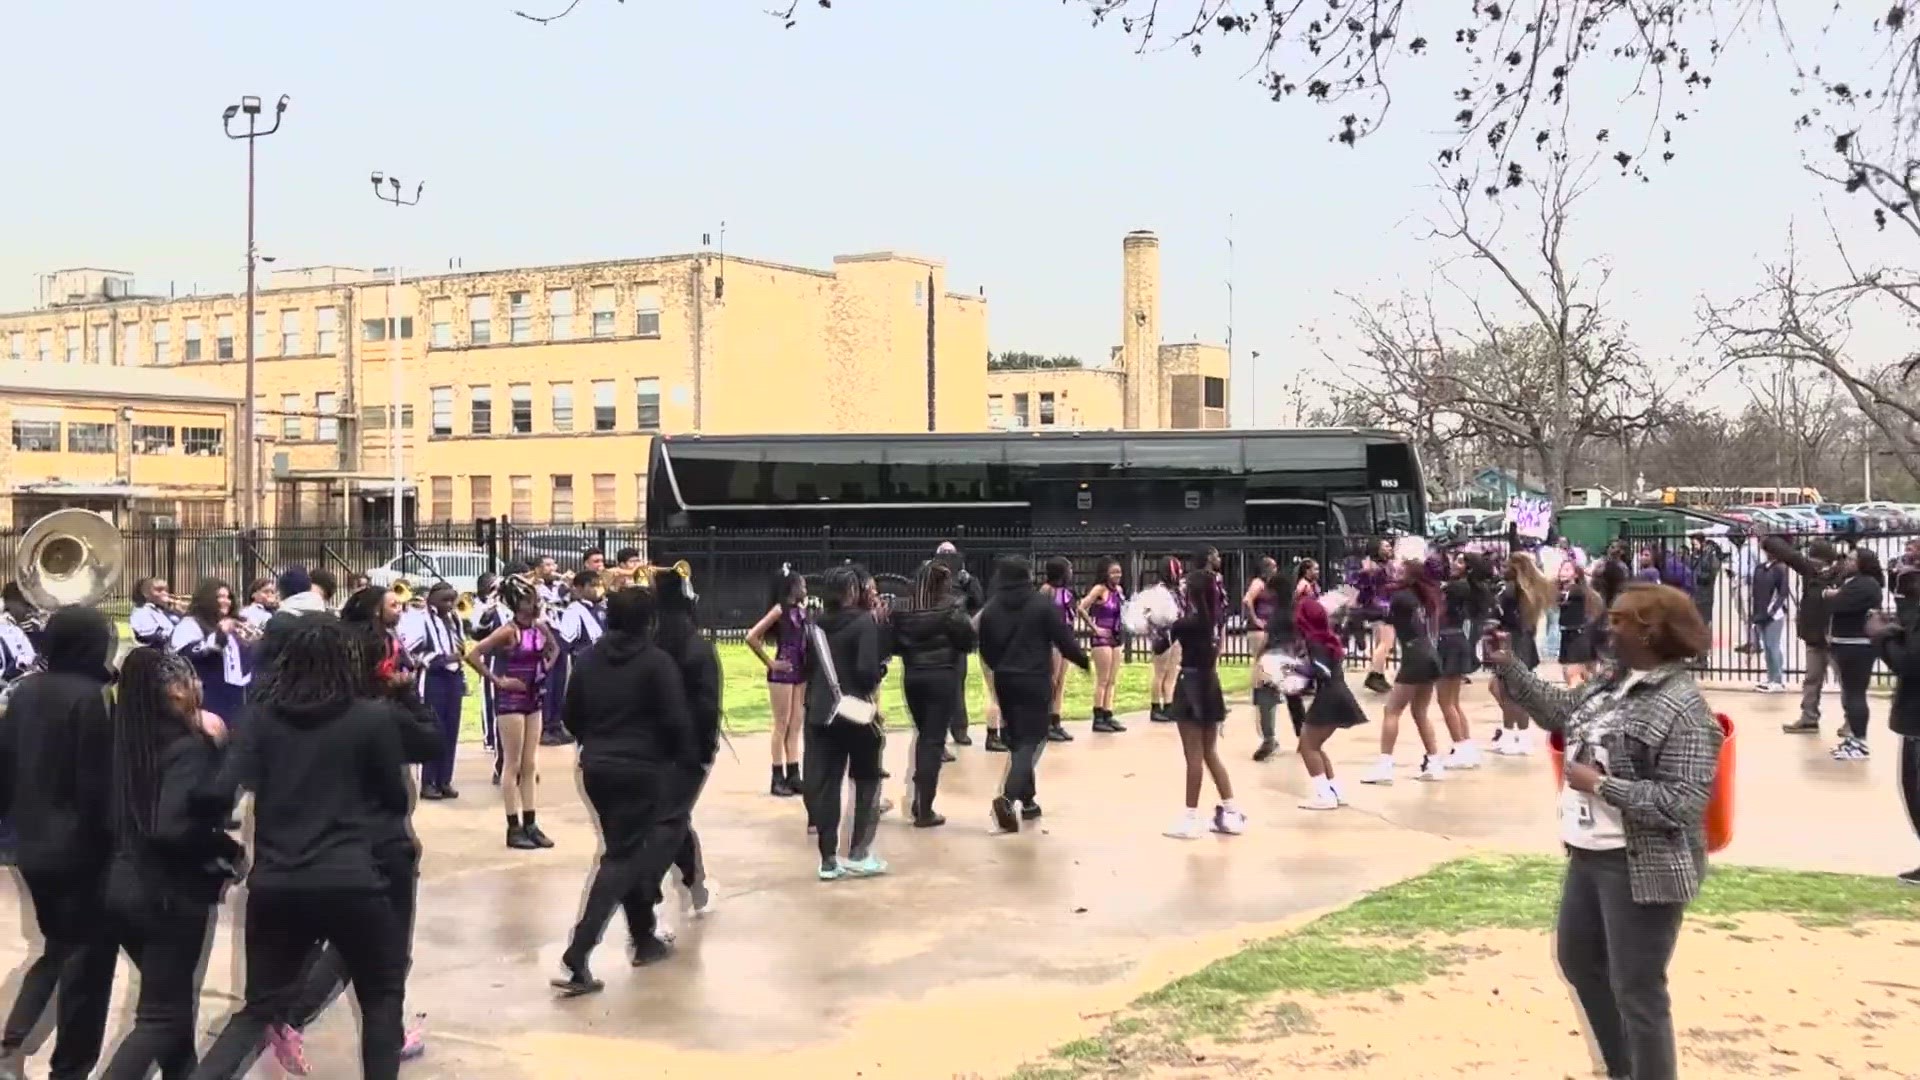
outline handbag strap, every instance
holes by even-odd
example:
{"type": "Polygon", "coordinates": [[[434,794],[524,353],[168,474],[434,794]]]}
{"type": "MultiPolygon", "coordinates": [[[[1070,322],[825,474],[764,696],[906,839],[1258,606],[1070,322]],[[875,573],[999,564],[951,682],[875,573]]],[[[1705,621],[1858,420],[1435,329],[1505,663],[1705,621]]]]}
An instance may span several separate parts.
{"type": "Polygon", "coordinates": [[[836,700],[843,697],[830,647],[824,631],[818,624],[814,622],[809,628],[815,648],[819,655],[823,673],[833,696],[836,700]]]}

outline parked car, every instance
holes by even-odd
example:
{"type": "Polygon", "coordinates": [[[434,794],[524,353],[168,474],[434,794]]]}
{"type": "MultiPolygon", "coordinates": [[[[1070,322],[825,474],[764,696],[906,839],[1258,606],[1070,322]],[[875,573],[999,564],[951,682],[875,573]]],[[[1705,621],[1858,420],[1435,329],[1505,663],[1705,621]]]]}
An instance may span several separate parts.
{"type": "Polygon", "coordinates": [[[1480,531],[1489,519],[1497,521],[1504,519],[1504,511],[1473,508],[1456,508],[1438,512],[1428,517],[1428,534],[1436,537],[1450,535],[1457,532],[1466,533],[1475,533],[1480,531]]]}
{"type": "Polygon", "coordinates": [[[488,570],[489,556],[477,549],[421,549],[408,552],[366,572],[369,584],[388,588],[400,580],[406,580],[416,592],[421,592],[440,582],[445,582],[461,592],[477,592],[477,581],[480,575],[488,570]]]}
{"type": "Polygon", "coordinates": [[[1827,519],[1808,506],[1782,506],[1771,512],[1785,518],[1790,522],[1790,527],[1797,531],[1809,533],[1826,533],[1832,530],[1827,519]]]}

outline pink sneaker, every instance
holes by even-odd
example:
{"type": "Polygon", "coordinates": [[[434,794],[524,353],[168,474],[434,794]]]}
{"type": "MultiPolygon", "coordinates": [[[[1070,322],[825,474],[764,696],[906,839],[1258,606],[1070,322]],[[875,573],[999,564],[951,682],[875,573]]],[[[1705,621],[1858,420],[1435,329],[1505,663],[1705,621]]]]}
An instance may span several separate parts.
{"type": "Polygon", "coordinates": [[[281,1069],[292,1076],[307,1076],[310,1072],[310,1067],[304,1055],[303,1037],[301,1032],[284,1024],[274,1024],[268,1028],[267,1041],[281,1069]]]}
{"type": "Polygon", "coordinates": [[[426,1050],[424,1025],[417,1025],[409,1027],[406,1031],[402,1047],[400,1053],[400,1061],[406,1061],[413,1060],[422,1056],[426,1050]]]}

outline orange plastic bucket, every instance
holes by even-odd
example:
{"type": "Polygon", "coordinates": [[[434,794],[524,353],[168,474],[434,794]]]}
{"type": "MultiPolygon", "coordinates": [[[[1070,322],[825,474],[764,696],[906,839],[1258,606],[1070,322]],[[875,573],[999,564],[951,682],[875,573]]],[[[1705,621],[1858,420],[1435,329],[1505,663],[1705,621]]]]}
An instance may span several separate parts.
{"type": "MultiPolygon", "coordinates": [[[[1733,836],[1735,789],[1734,780],[1736,756],[1735,728],[1727,714],[1714,714],[1724,734],[1714,781],[1705,813],[1704,824],[1707,847],[1710,852],[1719,852],[1730,844],[1733,836]]],[[[1555,792],[1564,787],[1564,737],[1562,732],[1553,732],[1548,738],[1549,756],[1555,792]]]]}

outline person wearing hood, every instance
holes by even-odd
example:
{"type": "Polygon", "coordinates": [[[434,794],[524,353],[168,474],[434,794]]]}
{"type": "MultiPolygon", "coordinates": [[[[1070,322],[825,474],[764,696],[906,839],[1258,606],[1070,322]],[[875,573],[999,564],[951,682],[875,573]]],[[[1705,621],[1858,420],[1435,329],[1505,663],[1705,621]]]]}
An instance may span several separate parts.
{"type": "Polygon", "coordinates": [[[597,817],[604,844],[579,918],[562,958],[563,975],[551,984],[569,998],[603,989],[588,963],[615,909],[624,907],[632,936],[634,965],[664,960],[671,950],[652,933],[654,893],[678,846],[676,804],[682,784],[678,771],[698,761],[699,749],[685,686],[676,660],[653,642],[657,601],[651,589],[625,589],[610,596],[607,633],[579,658],[567,685],[561,717],[577,744],[584,791],[597,817]]]}
{"type": "Polygon", "coordinates": [[[1091,662],[1049,597],[1034,583],[1030,565],[1024,558],[1008,557],[998,563],[993,595],[979,616],[979,642],[982,661],[994,672],[994,687],[1001,713],[1003,737],[1010,750],[1009,764],[992,808],[1000,832],[1018,832],[1021,819],[1035,819],[1042,813],[1037,800],[1037,763],[1048,738],[1054,652],[1085,671],[1091,662]]]}
{"type": "Polygon", "coordinates": [[[0,722],[0,808],[17,832],[17,865],[31,897],[44,948],[26,972],[0,1041],[0,1075],[18,1076],[22,1048],[58,988],[58,1035],[48,1075],[56,1080],[85,1080],[100,1057],[110,1000],[117,946],[102,930],[104,915],[100,902],[111,848],[104,813],[104,767],[111,759],[112,726],[109,711],[112,624],[97,608],[69,607],[55,612],[46,623],[44,670],[27,676],[17,685],[0,722]]]}
{"type": "MultiPolygon", "coordinates": [[[[937,547],[934,559],[945,564],[951,572],[953,593],[961,598],[967,615],[971,618],[979,613],[985,602],[984,590],[978,579],[972,575],[956,545],[951,542],[943,542],[937,547]]],[[[954,745],[967,746],[973,744],[968,729],[970,725],[967,697],[968,669],[968,653],[963,652],[959,657],[955,704],[950,720],[951,741],[954,745]]]]}
{"type": "Polygon", "coordinates": [[[893,650],[903,658],[903,690],[916,732],[911,806],[912,822],[916,828],[938,827],[946,820],[932,810],[943,760],[945,738],[952,727],[950,713],[961,696],[965,658],[974,645],[975,634],[964,596],[957,592],[949,564],[936,560],[922,565],[916,585],[916,602],[913,610],[893,613],[893,650]]]}
{"type": "Polygon", "coordinates": [[[1828,637],[1830,618],[1827,590],[1839,585],[1838,551],[1826,540],[1813,540],[1803,555],[1785,536],[1767,536],[1762,542],[1762,549],[1767,556],[1791,570],[1802,579],[1795,620],[1796,633],[1806,647],[1800,711],[1798,719],[1781,727],[1787,733],[1817,734],[1820,729],[1821,699],[1831,669],[1837,677],[1837,667],[1828,637]]]}
{"type": "MultiPolygon", "coordinates": [[[[716,760],[722,735],[721,726],[723,676],[715,644],[699,631],[697,616],[698,597],[688,576],[677,567],[661,567],[653,572],[652,585],[657,604],[657,625],[653,640],[674,662],[681,674],[693,728],[694,756],[676,762],[673,826],[679,837],[673,860],[684,889],[688,906],[696,917],[711,913],[713,903],[712,884],[707,877],[698,835],[692,824],[691,816],[716,760]]],[[[649,927],[632,923],[628,926],[638,939],[649,927]]],[[[671,928],[660,926],[661,935],[671,938],[671,928]]],[[[662,893],[656,887],[653,899],[658,904],[662,893]]]]}
{"type": "Polygon", "coordinates": [[[814,622],[813,645],[807,656],[808,679],[805,712],[813,765],[808,790],[810,817],[817,839],[819,880],[826,881],[883,874],[889,866],[871,850],[881,812],[882,734],[875,706],[889,648],[875,582],[864,568],[848,563],[826,572],[821,583],[822,612],[814,622]],[[845,857],[839,855],[842,792],[848,778],[853,782],[854,815],[845,857]]]}
{"type": "Polygon", "coordinates": [[[331,944],[354,990],[361,1015],[361,1069],[366,1080],[395,1080],[405,1039],[403,1009],[409,952],[406,928],[391,896],[392,881],[383,866],[382,848],[411,807],[402,730],[407,721],[372,681],[376,663],[366,644],[379,627],[354,627],[332,618],[301,618],[284,632],[278,658],[256,681],[249,724],[241,731],[219,789],[230,792],[235,781],[253,791],[254,846],[245,917],[245,1002],[194,1074],[195,1080],[227,1080],[240,1074],[272,1024],[289,1022],[316,947],[331,944]]]}
{"type": "Polygon", "coordinates": [[[327,587],[333,580],[329,573],[323,583],[318,574],[311,574],[304,566],[294,565],[281,572],[276,582],[280,602],[275,613],[285,613],[296,616],[330,611],[331,589],[327,587]]]}

